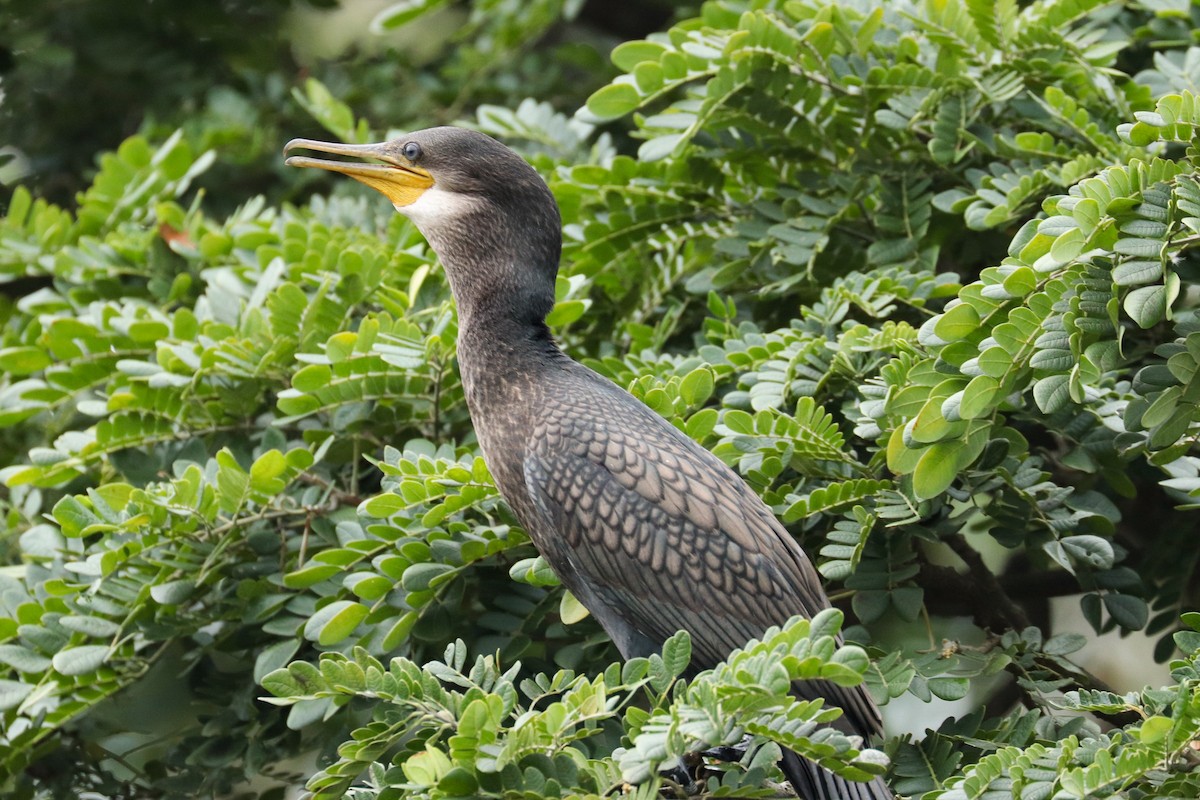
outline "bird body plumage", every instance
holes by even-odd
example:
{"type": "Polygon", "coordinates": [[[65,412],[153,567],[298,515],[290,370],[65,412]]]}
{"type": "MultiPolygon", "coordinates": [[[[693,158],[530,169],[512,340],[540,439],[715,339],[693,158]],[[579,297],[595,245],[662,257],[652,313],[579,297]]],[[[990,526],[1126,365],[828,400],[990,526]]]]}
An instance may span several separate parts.
{"type": "MultiPolygon", "coordinates": [[[[830,604],[804,551],[759,498],[729,467],[616,385],[562,354],[543,323],[551,304],[561,236],[558,209],[543,181],[516,154],[483,134],[440,127],[380,145],[351,147],[300,140],[290,146],[373,157],[399,166],[397,210],[412,216],[445,265],[459,309],[459,364],[470,413],[487,462],[499,490],[561,581],[604,626],[625,658],[650,655],[680,628],[692,634],[692,673],[714,666],[736,649],[797,614],[810,617],[830,604]],[[440,198],[433,204],[411,196],[428,175],[440,198]],[[416,142],[422,159],[400,158],[416,142]]],[[[865,784],[846,780],[788,752],[781,763],[792,785],[808,800],[889,800],[894,796],[880,778],[865,784]]],[[[805,699],[824,698],[845,711],[835,724],[847,733],[868,737],[882,732],[880,716],[866,689],[817,681],[795,682],[794,693],[805,699]]],[[[346,172],[379,189],[380,172],[373,166],[361,176],[339,162],[298,159],[295,164],[346,172]]]]}

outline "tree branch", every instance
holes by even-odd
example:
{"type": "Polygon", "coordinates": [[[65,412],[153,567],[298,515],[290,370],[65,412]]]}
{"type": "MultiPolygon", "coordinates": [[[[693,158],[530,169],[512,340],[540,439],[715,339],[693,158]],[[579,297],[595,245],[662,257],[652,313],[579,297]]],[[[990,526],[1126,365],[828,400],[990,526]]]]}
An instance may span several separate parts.
{"type": "Polygon", "coordinates": [[[966,564],[971,582],[975,587],[974,596],[985,601],[981,604],[993,609],[993,613],[1007,621],[1007,627],[1023,629],[1030,624],[1027,614],[1006,592],[992,571],[987,567],[978,551],[974,548],[960,534],[944,540],[950,547],[966,564]]]}
{"type": "Polygon", "coordinates": [[[296,477],[297,481],[325,489],[329,497],[337,501],[338,505],[356,507],[365,499],[356,494],[341,490],[322,477],[308,472],[303,472],[296,477]]]}
{"type": "Polygon", "coordinates": [[[1082,594],[1085,590],[1080,586],[1076,577],[1064,570],[1009,573],[998,576],[999,584],[1010,597],[1016,597],[1018,601],[1026,599],[1044,599],[1082,594]]]}
{"type": "Polygon", "coordinates": [[[962,573],[951,567],[922,563],[919,581],[925,590],[927,607],[935,613],[969,614],[980,627],[992,630],[1023,629],[1030,624],[1028,615],[1009,595],[1004,587],[983,561],[979,553],[960,536],[952,536],[945,541],[967,566],[967,573],[962,573]]]}
{"type": "MultiPolygon", "coordinates": [[[[1007,630],[1023,630],[1031,625],[1028,615],[1008,592],[1016,588],[1020,596],[1037,599],[1081,593],[1081,589],[1068,572],[1049,572],[1015,575],[999,578],[987,567],[979,553],[959,535],[944,540],[968,567],[965,574],[951,567],[923,563],[919,578],[926,593],[926,606],[935,613],[970,614],[977,625],[993,633],[992,644],[998,643],[998,633],[1007,630]]],[[[1068,666],[1060,661],[1041,655],[1034,657],[1037,667],[1071,681],[1072,688],[1113,691],[1108,684],[1087,670],[1073,663],[1068,666]]],[[[998,697],[988,701],[989,712],[999,702],[1008,704],[1019,702],[1029,708],[1042,703],[1025,688],[1016,682],[998,690],[998,697]]],[[[1104,722],[1119,727],[1133,721],[1128,715],[1093,714],[1104,722]]],[[[1016,678],[1029,677],[1015,661],[1005,669],[1016,678]]]]}

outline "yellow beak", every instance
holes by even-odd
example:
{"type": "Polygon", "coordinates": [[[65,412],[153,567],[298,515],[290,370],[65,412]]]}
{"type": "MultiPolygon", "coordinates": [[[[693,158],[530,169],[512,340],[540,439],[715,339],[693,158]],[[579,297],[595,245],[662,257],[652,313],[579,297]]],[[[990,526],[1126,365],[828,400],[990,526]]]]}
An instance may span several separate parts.
{"type": "Polygon", "coordinates": [[[431,174],[390,151],[386,143],[353,145],[304,139],[293,139],[284,147],[284,154],[300,149],[374,160],[381,163],[367,163],[331,160],[293,155],[287,157],[285,162],[288,166],[318,168],[347,175],[367,185],[383,194],[397,207],[406,206],[416,201],[422,193],[435,183],[431,174]]]}

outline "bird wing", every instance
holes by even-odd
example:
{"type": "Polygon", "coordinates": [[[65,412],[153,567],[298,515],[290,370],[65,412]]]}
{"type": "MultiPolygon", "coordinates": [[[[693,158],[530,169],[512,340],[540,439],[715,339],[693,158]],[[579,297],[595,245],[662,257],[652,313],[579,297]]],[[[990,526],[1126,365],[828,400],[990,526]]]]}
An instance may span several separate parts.
{"type": "MultiPolygon", "coordinates": [[[[560,574],[567,572],[606,608],[596,615],[613,634],[609,621],[615,616],[639,635],[613,638],[648,642],[655,650],[679,628],[692,634],[694,666],[710,668],[738,647],[798,613],[808,617],[829,606],[816,573],[800,547],[757,496],[728,467],[629,396],[604,394],[585,403],[568,400],[549,409],[534,432],[524,463],[525,484],[547,530],[557,557],[546,554],[560,574]]],[[[866,735],[880,731],[879,714],[863,688],[848,689],[821,681],[796,686],[801,697],[824,697],[843,708],[854,733],[866,735]]]]}

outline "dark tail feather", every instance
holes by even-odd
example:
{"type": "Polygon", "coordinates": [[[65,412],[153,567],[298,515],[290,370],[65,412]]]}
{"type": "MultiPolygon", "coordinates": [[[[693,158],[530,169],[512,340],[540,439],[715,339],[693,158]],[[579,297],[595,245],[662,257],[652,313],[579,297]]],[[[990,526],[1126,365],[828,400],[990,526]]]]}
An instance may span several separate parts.
{"type": "Polygon", "coordinates": [[[881,777],[867,783],[856,782],[845,779],[807,760],[803,759],[792,751],[784,750],[780,766],[794,789],[803,800],[894,800],[895,796],[881,777]]]}

